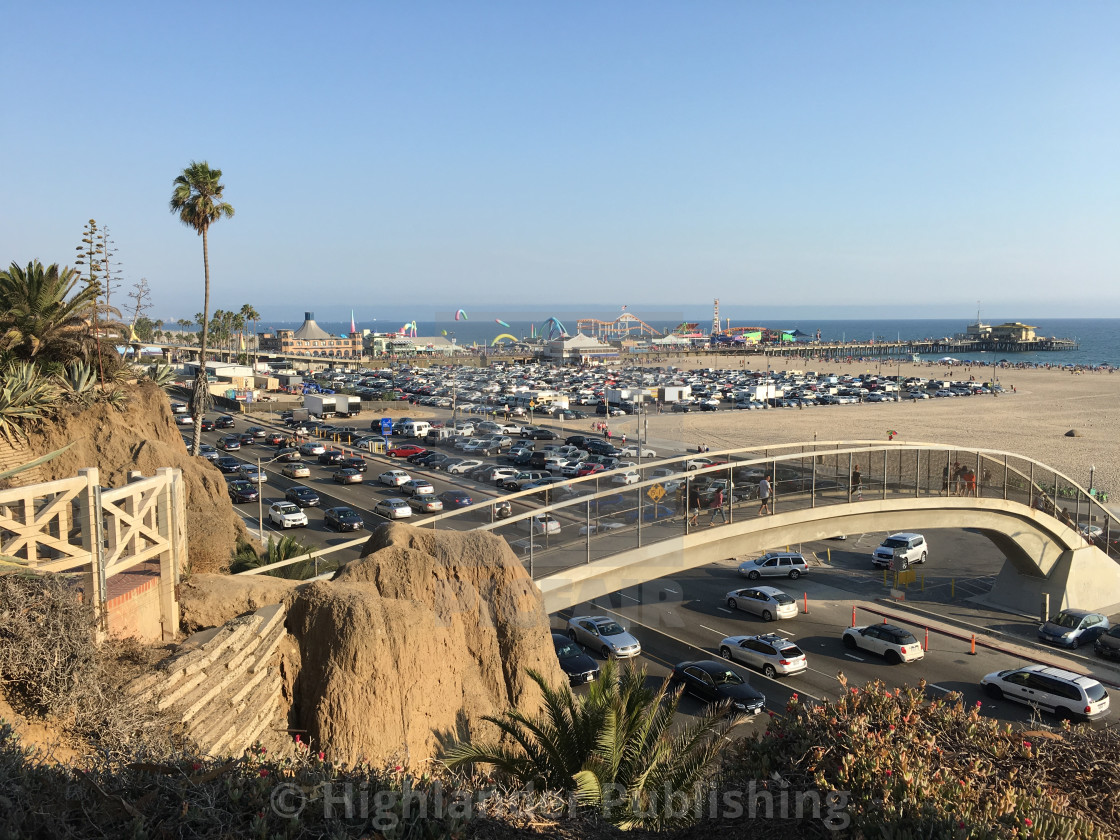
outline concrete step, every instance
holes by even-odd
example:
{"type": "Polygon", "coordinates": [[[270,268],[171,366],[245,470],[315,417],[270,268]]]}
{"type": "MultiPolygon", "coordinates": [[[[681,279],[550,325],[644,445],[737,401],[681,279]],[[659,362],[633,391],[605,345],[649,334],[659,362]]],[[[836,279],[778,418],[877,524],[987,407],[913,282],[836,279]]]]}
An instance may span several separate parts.
{"type": "Polygon", "coordinates": [[[192,689],[198,682],[190,679],[220,656],[229,647],[238,643],[255,629],[263,621],[254,614],[218,628],[203,646],[194,648],[174,659],[164,667],[130,686],[130,692],[142,701],[155,699],[158,695],[161,702],[160,709],[174,702],[191,688],[182,689],[180,682],[187,680],[192,689]],[[173,699],[167,701],[168,695],[174,695],[173,699]]]}
{"type": "Polygon", "coordinates": [[[281,621],[274,625],[271,633],[261,641],[253,655],[247,671],[251,673],[266,669],[281,642],[287,635],[286,627],[281,621]]]}
{"type": "Polygon", "coordinates": [[[281,694],[281,688],[278,679],[272,686],[267,682],[262,683],[248,698],[243,712],[238,716],[235,729],[232,733],[228,732],[221,738],[215,739],[213,748],[214,752],[223,752],[233,754],[239,753],[251,745],[272,718],[281,694]]]}

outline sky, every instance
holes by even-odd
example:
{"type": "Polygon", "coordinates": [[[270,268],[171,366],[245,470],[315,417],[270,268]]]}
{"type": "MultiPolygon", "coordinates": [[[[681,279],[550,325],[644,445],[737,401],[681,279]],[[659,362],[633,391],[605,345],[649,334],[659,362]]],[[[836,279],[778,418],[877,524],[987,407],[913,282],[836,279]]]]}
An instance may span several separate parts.
{"type": "Polygon", "coordinates": [[[462,307],[575,308],[712,307],[747,318],[754,307],[838,318],[879,311],[901,318],[973,316],[978,307],[1022,317],[1120,317],[1120,4],[1113,2],[812,2],[615,0],[611,2],[260,2],[126,3],[7,3],[0,17],[5,34],[0,82],[6,118],[0,140],[6,201],[0,202],[0,263],[70,263],[89,218],[110,229],[127,287],[145,277],[153,290],[152,317],[172,320],[202,311],[202,241],[167,209],[174,179],[194,159],[218,168],[235,214],[210,230],[211,308],[238,309],[247,302],[272,319],[299,320],[305,310],[348,310],[424,319],[462,307]]]}

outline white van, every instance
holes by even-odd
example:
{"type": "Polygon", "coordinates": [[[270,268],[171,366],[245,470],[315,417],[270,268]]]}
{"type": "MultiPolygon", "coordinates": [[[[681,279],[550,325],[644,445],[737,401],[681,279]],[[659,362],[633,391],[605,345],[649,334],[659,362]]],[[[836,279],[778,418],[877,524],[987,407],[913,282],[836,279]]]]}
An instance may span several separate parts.
{"type": "Polygon", "coordinates": [[[401,434],[405,437],[416,438],[425,436],[431,430],[431,423],[424,421],[408,421],[401,425],[401,434]]]}

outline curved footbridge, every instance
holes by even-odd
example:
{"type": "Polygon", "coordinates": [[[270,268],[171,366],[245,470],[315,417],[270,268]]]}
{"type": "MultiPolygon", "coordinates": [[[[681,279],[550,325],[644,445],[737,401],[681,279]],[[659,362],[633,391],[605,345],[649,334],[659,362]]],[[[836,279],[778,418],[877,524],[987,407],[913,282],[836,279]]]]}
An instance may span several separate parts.
{"type": "MultiPolygon", "coordinates": [[[[1089,491],[1048,466],[1013,453],[924,443],[815,442],[704,453],[712,465],[688,465],[694,455],[642,464],[640,482],[624,486],[612,485],[609,474],[578,479],[549,490],[549,505],[530,508],[515,505],[515,515],[495,521],[492,501],[433,517],[417,525],[437,528],[476,528],[502,534],[525,559],[551,613],[612,592],[735,556],[840,535],[879,531],[968,528],[986,535],[1007,557],[988,598],[994,605],[1036,614],[1043,594],[1048,594],[1053,608],[1072,606],[1107,612],[1120,604],[1120,563],[1111,542],[1120,536],[1120,523],[1089,491]],[[727,523],[708,528],[709,510],[702,510],[698,527],[687,524],[678,507],[686,488],[722,480],[735,500],[726,513],[727,523]],[[759,515],[758,482],[765,475],[773,476],[772,514],[759,515]],[[952,473],[958,464],[968,467],[976,479],[945,487],[945,467],[952,473]],[[863,492],[855,494],[849,479],[858,464],[863,492]],[[558,534],[538,518],[545,512],[560,522],[558,534]],[[1094,540],[1083,536],[1082,529],[1092,529],[1094,540]]],[[[946,566],[955,558],[938,554],[935,548],[929,561],[946,566]]],[[[523,491],[503,498],[528,501],[534,491],[523,491]]]]}

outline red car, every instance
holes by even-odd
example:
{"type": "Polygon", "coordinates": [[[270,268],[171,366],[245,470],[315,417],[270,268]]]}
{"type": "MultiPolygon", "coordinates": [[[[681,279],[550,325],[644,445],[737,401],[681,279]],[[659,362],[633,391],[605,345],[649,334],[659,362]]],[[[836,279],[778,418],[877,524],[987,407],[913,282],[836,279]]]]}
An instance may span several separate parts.
{"type": "Polygon", "coordinates": [[[423,453],[426,449],[412,444],[405,444],[390,448],[387,453],[390,457],[397,458],[406,458],[410,456],[423,453]]]}
{"type": "Polygon", "coordinates": [[[582,477],[606,470],[604,464],[594,463],[590,463],[580,468],[577,473],[577,477],[582,477]]]}

